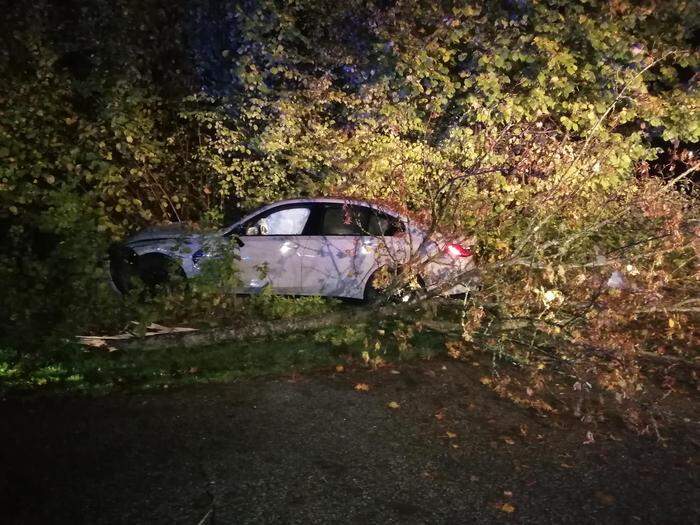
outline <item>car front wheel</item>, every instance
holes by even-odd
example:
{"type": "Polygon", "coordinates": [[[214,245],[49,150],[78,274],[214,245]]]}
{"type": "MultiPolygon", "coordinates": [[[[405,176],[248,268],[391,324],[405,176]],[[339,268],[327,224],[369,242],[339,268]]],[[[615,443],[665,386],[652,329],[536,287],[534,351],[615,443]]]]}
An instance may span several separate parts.
{"type": "Polygon", "coordinates": [[[139,277],[145,287],[151,294],[161,290],[164,291],[171,290],[178,282],[182,282],[185,278],[184,270],[173,260],[165,256],[158,254],[147,254],[139,257],[137,265],[139,277]]]}

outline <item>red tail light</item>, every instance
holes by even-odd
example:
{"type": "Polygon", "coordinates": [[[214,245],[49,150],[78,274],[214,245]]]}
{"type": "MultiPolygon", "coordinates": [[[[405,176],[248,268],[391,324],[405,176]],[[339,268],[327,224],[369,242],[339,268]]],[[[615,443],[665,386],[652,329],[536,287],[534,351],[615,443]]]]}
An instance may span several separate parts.
{"type": "Polygon", "coordinates": [[[445,247],[445,252],[455,258],[460,257],[469,257],[473,255],[470,249],[462,246],[462,245],[454,243],[448,243],[445,247]]]}

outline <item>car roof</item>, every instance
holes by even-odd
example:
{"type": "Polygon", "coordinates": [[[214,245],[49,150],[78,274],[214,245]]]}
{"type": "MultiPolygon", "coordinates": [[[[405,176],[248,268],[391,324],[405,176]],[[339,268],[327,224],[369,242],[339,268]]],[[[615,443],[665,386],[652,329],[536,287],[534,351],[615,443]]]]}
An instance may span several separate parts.
{"type": "Polygon", "coordinates": [[[308,198],[299,198],[287,199],[274,202],[259,208],[255,211],[260,211],[281,205],[294,204],[305,204],[322,203],[343,204],[360,205],[369,207],[399,217],[403,217],[400,213],[393,209],[384,205],[376,203],[371,201],[358,199],[349,197],[310,197],[308,198]]]}
{"type": "Polygon", "coordinates": [[[405,222],[412,222],[409,218],[389,207],[369,201],[346,197],[309,197],[307,198],[295,198],[276,201],[260,207],[252,211],[232,224],[222,229],[222,233],[226,234],[236,227],[258,214],[279,206],[283,206],[293,204],[303,204],[326,203],[341,204],[362,205],[393,216],[405,222]]]}

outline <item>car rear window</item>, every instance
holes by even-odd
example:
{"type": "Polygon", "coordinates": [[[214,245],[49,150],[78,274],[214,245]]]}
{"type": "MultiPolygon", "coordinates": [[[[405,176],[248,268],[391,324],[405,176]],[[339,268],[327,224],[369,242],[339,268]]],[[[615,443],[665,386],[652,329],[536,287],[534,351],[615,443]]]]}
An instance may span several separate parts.
{"type": "Polygon", "coordinates": [[[362,216],[357,207],[340,205],[327,205],[325,208],[321,231],[322,235],[365,235],[364,221],[362,216]]]}
{"type": "Polygon", "coordinates": [[[395,236],[406,230],[402,222],[397,218],[377,211],[372,209],[366,209],[368,218],[367,223],[367,231],[369,235],[376,236],[395,236]]]}
{"type": "Polygon", "coordinates": [[[392,236],[404,231],[403,225],[399,219],[384,213],[362,206],[331,204],[324,206],[324,210],[321,228],[321,235],[380,236],[392,236]]]}

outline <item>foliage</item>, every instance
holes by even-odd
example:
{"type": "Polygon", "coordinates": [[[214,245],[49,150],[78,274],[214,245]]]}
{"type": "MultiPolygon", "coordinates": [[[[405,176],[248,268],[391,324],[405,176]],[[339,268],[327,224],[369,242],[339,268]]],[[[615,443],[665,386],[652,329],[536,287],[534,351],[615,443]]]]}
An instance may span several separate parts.
{"type": "Polygon", "coordinates": [[[9,351],[0,356],[0,392],[16,392],[29,391],[46,392],[105,393],[116,390],[153,389],[186,384],[228,381],[244,377],[300,372],[321,367],[329,367],[343,361],[339,352],[320,345],[305,337],[293,336],[276,342],[260,341],[236,345],[221,345],[200,349],[196,352],[183,348],[172,348],[145,352],[138,350],[129,352],[121,351],[110,353],[73,344],[54,347],[51,351],[21,356],[9,351]]]}
{"type": "MultiPolygon", "coordinates": [[[[667,352],[692,358],[686,351],[696,342],[690,317],[673,320],[670,316],[697,313],[697,290],[695,188],[681,175],[665,185],[647,175],[663,141],[698,142],[698,91],[693,79],[699,56],[692,43],[698,22],[686,3],[634,6],[626,2],[467,3],[449,8],[398,2],[383,6],[353,4],[313,27],[306,25],[324,2],[292,4],[283,10],[262,2],[255,11],[237,13],[246,44],[231,52],[248,103],[211,140],[220,154],[213,166],[248,200],[251,180],[265,180],[276,195],[289,193],[287,173],[293,172],[296,194],[316,185],[322,192],[372,198],[388,202],[436,228],[475,237],[485,287],[464,310],[465,338],[501,356],[547,368],[551,359],[568,369],[577,383],[612,391],[620,404],[634,397],[639,384],[639,355],[663,345],[667,352]],[[608,286],[610,276],[623,274],[625,291],[608,286]],[[664,327],[688,326],[677,341],[664,327]],[[341,19],[350,29],[333,33],[341,19]],[[320,52],[308,42],[324,42],[320,52]]],[[[687,176],[697,169],[694,158],[686,153],[687,176]]]]}
{"type": "MultiPolygon", "coordinates": [[[[362,341],[367,335],[367,327],[359,326],[342,330],[326,329],[310,333],[291,334],[274,340],[261,339],[235,344],[221,344],[195,349],[178,347],[144,351],[140,349],[111,351],[84,347],[73,343],[56,345],[48,351],[44,350],[31,353],[21,353],[0,347],[0,394],[26,392],[66,392],[88,394],[108,393],[117,390],[160,389],[195,383],[224,382],[242,378],[281,374],[292,374],[327,368],[343,369],[347,366],[363,366],[366,360],[362,341]]],[[[427,334],[416,334],[410,341],[417,349],[409,356],[394,345],[388,345],[371,358],[373,363],[390,362],[411,358],[429,358],[439,353],[439,341],[427,334]]]]}
{"type": "MultiPolygon", "coordinates": [[[[693,362],[698,344],[696,329],[698,281],[696,235],[688,221],[692,216],[689,200],[655,180],[647,180],[629,190],[608,192],[608,202],[601,214],[588,212],[572,232],[560,227],[530,229],[531,242],[521,249],[511,245],[490,253],[484,263],[484,286],[466,305],[463,314],[464,337],[476,348],[510,356],[537,369],[532,385],[526,385],[532,402],[533,386],[546,384],[554,373],[566,373],[582,392],[582,397],[595,397],[606,391],[638,429],[646,428],[648,420],[640,416],[636,400],[647,394],[641,367],[648,356],[668,355],[693,362]]],[[[540,200],[541,212],[556,225],[561,225],[577,207],[575,201],[560,198],[548,207],[540,200]]],[[[661,373],[666,394],[674,390],[672,360],[661,373]]],[[[597,418],[597,411],[592,409],[587,418],[597,418]]],[[[583,416],[580,406],[575,412],[583,416]]]]}
{"type": "Polygon", "coordinates": [[[268,286],[259,294],[251,297],[248,304],[250,311],[255,317],[265,319],[284,319],[302,316],[314,315],[321,315],[325,313],[336,304],[336,301],[320,297],[299,297],[297,298],[274,295],[268,286]]]}

